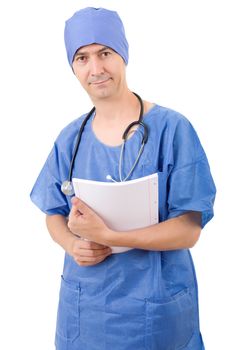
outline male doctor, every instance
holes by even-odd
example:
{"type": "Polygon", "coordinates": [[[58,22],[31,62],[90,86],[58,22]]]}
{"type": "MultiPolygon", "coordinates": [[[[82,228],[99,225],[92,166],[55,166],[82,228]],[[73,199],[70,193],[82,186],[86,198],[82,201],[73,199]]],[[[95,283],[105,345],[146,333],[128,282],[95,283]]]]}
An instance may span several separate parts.
{"type": "MultiPolygon", "coordinates": [[[[188,120],[179,113],[168,108],[143,100],[132,92],[127,83],[126,72],[128,61],[128,44],[122,22],[117,13],[106,9],[89,7],[78,11],[65,24],[65,39],[68,61],[73,72],[90,98],[95,108],[81,133],[81,139],[73,169],[73,177],[106,182],[106,175],[110,174],[114,181],[120,181],[121,177],[131,180],[155,173],[159,175],[159,223],[145,228],[123,232],[116,232],[106,225],[102,218],[78,198],[66,196],[61,190],[61,185],[67,178],[75,143],[86,114],[68,124],[59,134],[31,193],[32,200],[46,215],[46,223],[51,236],[65,251],[65,259],[60,291],[55,342],[57,350],[204,350],[199,324],[197,284],[193,262],[189,250],[199,239],[201,230],[212,217],[215,189],[206,156],[195,130],[188,120]],[[137,121],[143,109],[143,120],[149,132],[148,140],[134,169],[130,174],[141,145],[142,126],[134,128],[126,141],[123,157],[123,166],[120,174],[119,165],[123,133],[130,123],[137,121]],[[117,254],[112,254],[111,246],[125,246],[133,249],[117,254]]],[[[141,70],[146,63],[146,55],[143,54],[141,70]]]]}

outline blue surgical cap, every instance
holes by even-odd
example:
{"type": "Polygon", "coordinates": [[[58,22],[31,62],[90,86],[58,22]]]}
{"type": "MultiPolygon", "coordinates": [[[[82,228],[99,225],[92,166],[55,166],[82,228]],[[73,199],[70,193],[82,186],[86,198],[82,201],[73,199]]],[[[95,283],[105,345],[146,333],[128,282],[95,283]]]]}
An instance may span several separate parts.
{"type": "Polygon", "coordinates": [[[67,55],[70,66],[72,66],[74,56],[77,50],[84,46],[96,43],[110,48],[117,52],[124,60],[127,65],[128,61],[128,45],[123,24],[117,12],[101,8],[87,7],[74,13],[74,15],[66,21],[64,36],[67,55]]]}

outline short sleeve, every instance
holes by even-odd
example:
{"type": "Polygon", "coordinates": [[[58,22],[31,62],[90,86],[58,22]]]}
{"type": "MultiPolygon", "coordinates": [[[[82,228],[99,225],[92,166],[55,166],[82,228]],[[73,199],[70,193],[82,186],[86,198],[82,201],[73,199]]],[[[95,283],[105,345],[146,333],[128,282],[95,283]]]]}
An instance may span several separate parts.
{"type": "Polygon", "coordinates": [[[169,176],[168,210],[169,212],[168,218],[176,217],[190,211],[194,211],[201,212],[202,216],[202,228],[213,216],[213,207],[215,198],[216,190],[210,170],[207,158],[196,133],[192,126],[187,119],[184,118],[178,123],[174,137],[173,148],[173,165],[172,170],[169,176]]]}
{"type": "Polygon", "coordinates": [[[31,199],[37,207],[45,213],[49,215],[60,214],[66,216],[69,214],[69,207],[68,202],[66,196],[62,193],[61,189],[61,185],[59,164],[57,148],[55,144],[50,153],[40,173],[32,190],[30,195],[31,199]]]}

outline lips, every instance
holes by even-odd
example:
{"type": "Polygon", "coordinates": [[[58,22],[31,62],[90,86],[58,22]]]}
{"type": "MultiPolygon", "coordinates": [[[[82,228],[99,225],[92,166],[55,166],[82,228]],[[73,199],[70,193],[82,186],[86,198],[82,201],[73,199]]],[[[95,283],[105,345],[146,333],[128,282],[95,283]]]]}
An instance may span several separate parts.
{"type": "Polygon", "coordinates": [[[111,79],[109,78],[105,79],[104,80],[91,82],[92,85],[99,85],[105,83],[111,79]]]}
{"type": "Polygon", "coordinates": [[[103,84],[107,82],[112,78],[108,75],[98,75],[96,76],[90,77],[90,78],[88,82],[89,84],[98,85],[99,85],[103,84]]]}

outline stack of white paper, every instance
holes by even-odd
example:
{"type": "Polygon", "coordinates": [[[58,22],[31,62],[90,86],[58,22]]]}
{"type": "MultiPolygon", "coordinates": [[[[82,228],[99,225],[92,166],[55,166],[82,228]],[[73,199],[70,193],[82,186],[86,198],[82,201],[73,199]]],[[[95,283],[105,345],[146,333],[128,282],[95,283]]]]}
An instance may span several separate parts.
{"type": "MultiPolygon", "coordinates": [[[[118,231],[124,231],[146,227],[158,223],[158,173],[154,174],[137,179],[123,182],[102,182],[73,178],[73,184],[76,196],[86,203],[91,208],[104,220],[108,227],[118,231]]],[[[112,247],[112,251],[115,253],[126,251],[132,248],[122,247],[112,247]]]]}

